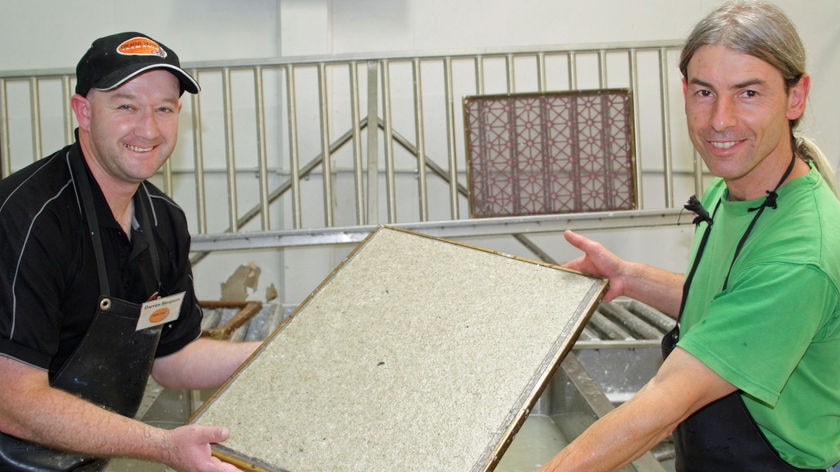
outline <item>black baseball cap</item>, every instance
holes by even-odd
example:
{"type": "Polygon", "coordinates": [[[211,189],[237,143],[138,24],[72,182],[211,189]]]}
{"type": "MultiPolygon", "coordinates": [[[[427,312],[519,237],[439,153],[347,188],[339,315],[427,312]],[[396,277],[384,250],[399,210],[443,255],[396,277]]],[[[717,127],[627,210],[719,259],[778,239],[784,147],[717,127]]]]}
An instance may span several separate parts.
{"type": "Polygon", "coordinates": [[[143,34],[135,32],[124,32],[96,39],[77,65],[76,72],[77,81],[75,90],[77,94],[86,95],[91,88],[102,90],[113,90],[140,74],[153,69],[167,69],[179,79],[182,94],[185,91],[195,94],[200,91],[200,87],[195,79],[182,69],[177,54],[161,43],[143,34]]]}

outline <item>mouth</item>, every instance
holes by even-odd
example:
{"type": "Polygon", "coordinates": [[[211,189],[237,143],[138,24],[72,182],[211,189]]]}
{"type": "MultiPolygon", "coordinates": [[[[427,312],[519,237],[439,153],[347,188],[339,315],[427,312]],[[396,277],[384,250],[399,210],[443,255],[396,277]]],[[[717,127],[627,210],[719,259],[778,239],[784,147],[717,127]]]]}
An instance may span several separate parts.
{"type": "Polygon", "coordinates": [[[707,144],[712,150],[720,152],[725,152],[742,143],[743,140],[706,140],[707,144]]]}
{"type": "Polygon", "coordinates": [[[123,144],[125,148],[131,151],[140,153],[144,153],[152,151],[155,147],[140,147],[127,144],[123,144]]]}

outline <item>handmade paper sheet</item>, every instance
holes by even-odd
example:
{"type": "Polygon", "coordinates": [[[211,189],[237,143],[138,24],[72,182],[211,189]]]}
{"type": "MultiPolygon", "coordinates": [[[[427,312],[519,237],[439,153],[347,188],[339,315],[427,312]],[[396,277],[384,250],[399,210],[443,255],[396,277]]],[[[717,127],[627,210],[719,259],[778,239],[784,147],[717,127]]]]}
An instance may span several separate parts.
{"type": "Polygon", "coordinates": [[[493,470],[545,383],[569,349],[603,294],[607,282],[546,264],[529,261],[412,232],[383,227],[373,232],[298,308],[237,373],[204,404],[190,422],[229,427],[232,436],[213,453],[246,469],[295,472],[419,470],[448,472],[493,470]]]}

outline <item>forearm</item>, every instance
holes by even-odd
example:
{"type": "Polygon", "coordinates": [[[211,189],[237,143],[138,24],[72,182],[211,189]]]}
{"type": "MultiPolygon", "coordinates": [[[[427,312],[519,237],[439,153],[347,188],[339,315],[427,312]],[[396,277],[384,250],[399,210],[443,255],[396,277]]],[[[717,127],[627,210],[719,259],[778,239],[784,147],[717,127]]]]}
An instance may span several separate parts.
{"type": "Polygon", "coordinates": [[[106,410],[75,396],[50,387],[31,391],[21,400],[7,401],[10,397],[4,396],[0,411],[0,430],[29,441],[53,448],[104,458],[125,457],[162,463],[177,471],[204,471],[233,472],[238,470],[234,465],[224,463],[212,456],[211,444],[225,441],[230,433],[226,429],[208,426],[187,425],[168,430],[157,428],[106,410]]]}
{"type": "Polygon", "coordinates": [[[678,393],[673,390],[673,383],[665,386],[655,378],[647,384],[631,399],[597,421],[541,468],[539,472],[600,472],[617,471],[642,455],[668,436],[684,417],[686,410],[684,404],[674,401],[678,393]]]}
{"type": "Polygon", "coordinates": [[[235,371],[259,346],[261,342],[234,342],[222,341],[209,338],[199,338],[174,354],[156,360],[152,372],[155,380],[165,387],[172,388],[199,389],[217,387],[230,377],[235,371]]]}
{"type": "Polygon", "coordinates": [[[602,471],[615,471],[630,463],[667,437],[682,421],[707,404],[736,390],[734,386],[723,379],[686,351],[677,347],[665,361],[656,375],[630,400],[597,421],[542,468],[539,472],[602,471]]]}
{"type": "Polygon", "coordinates": [[[664,439],[676,425],[658,421],[662,417],[652,412],[649,416],[644,416],[625,403],[595,423],[559,453],[548,463],[541,468],[539,472],[605,472],[618,470],[635,460],[664,439]]]}
{"type": "Polygon", "coordinates": [[[115,457],[122,456],[157,461],[167,461],[169,439],[168,432],[109,411],[75,396],[47,385],[45,373],[7,358],[0,357],[0,371],[16,380],[0,389],[0,430],[8,434],[53,448],[83,453],[101,457],[115,457]]]}
{"type": "Polygon", "coordinates": [[[100,457],[128,457],[165,463],[169,461],[169,432],[106,410],[88,402],[60,391],[56,391],[61,398],[54,398],[54,405],[45,411],[53,412],[48,415],[39,414],[26,419],[28,440],[46,444],[52,447],[84,453],[100,457]]]}
{"type": "Polygon", "coordinates": [[[623,295],[635,299],[651,306],[674,318],[678,315],[681,301],[684,275],[641,263],[627,262],[622,275],[623,285],[623,295]]]}

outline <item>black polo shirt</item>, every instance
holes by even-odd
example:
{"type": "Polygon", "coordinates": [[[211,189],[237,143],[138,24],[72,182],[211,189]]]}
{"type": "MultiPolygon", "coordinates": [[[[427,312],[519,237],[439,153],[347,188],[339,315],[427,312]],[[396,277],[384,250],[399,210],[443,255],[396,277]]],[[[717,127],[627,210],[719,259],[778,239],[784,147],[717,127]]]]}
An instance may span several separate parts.
{"type": "MultiPolygon", "coordinates": [[[[0,181],[0,354],[50,371],[53,376],[76,348],[83,337],[96,311],[100,290],[93,248],[83,215],[78,189],[73,181],[69,163],[72,158],[84,161],[79,144],[75,143],[19,171],[0,181]]],[[[101,191],[88,170],[84,175],[91,183],[106,263],[111,296],[139,304],[145,302],[157,290],[162,297],[186,291],[178,320],[164,325],[156,357],[174,353],[199,336],[202,313],[195,296],[189,254],[190,238],[183,210],[152,184],[144,181],[134,198],[147,198],[153,211],[150,217],[160,262],[160,290],[156,286],[153,267],[145,238],[136,233],[129,239],[114,218],[101,191]]]]}

